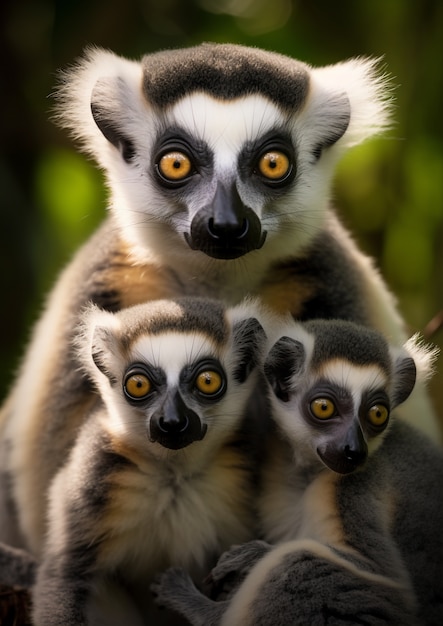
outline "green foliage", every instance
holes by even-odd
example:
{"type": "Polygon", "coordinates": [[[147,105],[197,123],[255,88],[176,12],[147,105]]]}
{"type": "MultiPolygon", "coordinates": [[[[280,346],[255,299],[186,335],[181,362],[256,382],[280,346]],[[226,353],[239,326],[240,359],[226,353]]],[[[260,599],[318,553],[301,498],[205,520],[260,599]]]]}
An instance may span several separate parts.
{"type": "Polygon", "coordinates": [[[54,230],[54,240],[62,246],[78,245],[101,215],[99,209],[101,197],[99,182],[83,158],[78,153],[59,148],[55,148],[42,154],[37,164],[35,179],[35,194],[38,203],[42,210],[42,219],[49,222],[54,230]],[[85,220],[90,220],[90,226],[85,220]]]}
{"type": "MultiPolygon", "coordinates": [[[[67,259],[99,223],[103,217],[105,203],[102,182],[96,170],[77,152],[65,148],[53,147],[43,152],[36,163],[34,195],[40,212],[40,217],[46,228],[46,237],[52,247],[54,256],[60,259],[67,259]]],[[[58,267],[52,263],[47,263],[47,267],[42,267],[42,272],[56,273],[58,267]]]]}

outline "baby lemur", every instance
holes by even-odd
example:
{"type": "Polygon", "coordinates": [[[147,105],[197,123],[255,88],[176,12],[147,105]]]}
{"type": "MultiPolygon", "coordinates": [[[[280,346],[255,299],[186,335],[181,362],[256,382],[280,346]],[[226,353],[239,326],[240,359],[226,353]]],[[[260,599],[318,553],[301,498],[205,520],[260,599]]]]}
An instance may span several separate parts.
{"type": "Polygon", "coordinates": [[[275,433],[263,475],[259,517],[264,540],[237,546],[222,556],[211,576],[217,586],[229,579],[234,588],[226,600],[215,602],[198,592],[188,575],[178,568],[167,570],[152,587],[159,603],[183,614],[195,626],[258,626],[374,624],[438,626],[443,616],[443,503],[440,490],[443,483],[443,453],[411,426],[389,415],[410,395],[416,381],[416,371],[427,372],[434,353],[410,340],[402,351],[389,346],[380,334],[344,321],[318,321],[288,325],[269,351],[263,367],[269,384],[275,433]]]}
{"type": "MultiPolygon", "coordinates": [[[[264,330],[245,305],[227,310],[217,301],[188,298],[137,305],[114,314],[91,306],[85,314],[77,351],[85,373],[98,390],[97,399],[71,443],[71,449],[47,492],[48,535],[40,556],[36,583],[33,593],[33,625],[38,626],[72,626],[82,624],[158,624],[160,619],[148,591],[153,575],[171,564],[179,564],[199,579],[215,563],[218,556],[234,542],[243,542],[256,536],[252,504],[255,466],[253,435],[244,427],[243,413],[256,380],[255,367],[261,351],[264,330]]],[[[161,615],[161,624],[176,623],[177,617],[161,615]]]]}

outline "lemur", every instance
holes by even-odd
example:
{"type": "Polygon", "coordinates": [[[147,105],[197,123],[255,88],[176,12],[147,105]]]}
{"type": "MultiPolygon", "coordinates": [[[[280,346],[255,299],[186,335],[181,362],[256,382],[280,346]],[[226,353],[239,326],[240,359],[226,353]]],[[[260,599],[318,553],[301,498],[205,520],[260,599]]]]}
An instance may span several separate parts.
{"type": "Polygon", "coordinates": [[[259,519],[264,540],[258,540],[234,547],[222,557],[210,576],[217,589],[227,580],[232,588],[226,600],[215,602],[198,591],[187,574],[178,568],[168,569],[152,586],[159,604],[179,612],[195,626],[267,626],[347,624],[439,626],[443,616],[443,502],[441,497],[443,480],[443,452],[414,427],[389,415],[412,393],[417,369],[423,375],[432,363],[434,352],[410,340],[403,350],[389,346],[379,333],[346,321],[318,320],[288,325],[269,351],[263,367],[269,384],[275,432],[269,458],[264,467],[259,519]]]}
{"type": "MultiPolygon", "coordinates": [[[[92,305],[85,311],[76,349],[84,371],[97,390],[97,398],[71,442],[70,450],[45,495],[48,534],[35,564],[18,550],[0,548],[0,565],[4,564],[10,582],[31,583],[38,564],[33,596],[33,625],[38,626],[67,626],[85,624],[182,624],[173,616],[158,615],[148,588],[154,574],[171,564],[180,564],[200,579],[233,542],[243,542],[256,536],[252,502],[255,478],[254,443],[248,426],[245,433],[244,410],[256,382],[256,366],[264,336],[263,328],[246,305],[226,310],[219,301],[197,298],[149,302],[112,313],[92,305]]],[[[50,440],[45,454],[53,454],[50,440]]]]}
{"type": "MultiPolygon", "coordinates": [[[[49,296],[0,417],[0,540],[41,557],[47,531],[45,493],[71,451],[74,442],[96,400],[94,389],[71,345],[85,304],[91,302],[110,313],[151,300],[189,296],[212,297],[231,307],[250,294],[277,312],[287,312],[301,320],[323,317],[348,319],[380,330],[396,345],[405,341],[404,326],[391,295],[371,260],[361,253],[328,204],[334,166],[347,149],[384,130],[390,123],[390,85],[378,72],[374,59],[355,59],[318,69],[276,53],[236,45],[207,43],[195,47],[147,54],[137,63],[98,48],[89,48],[81,60],[62,75],[58,96],[58,121],[72,132],[105,173],[110,190],[109,215],[64,270],[49,296]]],[[[432,430],[431,410],[423,396],[420,413],[420,423],[432,430]]]]}

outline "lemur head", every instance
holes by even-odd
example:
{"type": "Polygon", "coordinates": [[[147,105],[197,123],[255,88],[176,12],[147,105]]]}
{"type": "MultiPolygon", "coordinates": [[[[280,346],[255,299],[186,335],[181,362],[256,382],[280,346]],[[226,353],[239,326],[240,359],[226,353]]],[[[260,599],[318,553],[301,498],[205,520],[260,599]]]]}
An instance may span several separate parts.
{"type": "Polygon", "coordinates": [[[277,340],[268,353],[264,366],[265,374],[272,390],[271,397],[274,419],[294,449],[297,462],[308,464],[320,462],[335,472],[345,474],[356,470],[381,443],[390,421],[390,411],[407,399],[414,387],[417,373],[416,362],[420,364],[419,374],[427,374],[435,354],[412,339],[402,348],[392,348],[379,333],[346,321],[318,320],[288,326],[284,335],[277,340]]]}
{"type": "Polygon", "coordinates": [[[255,378],[251,373],[260,357],[264,334],[262,327],[246,307],[240,306],[226,311],[219,302],[202,299],[183,298],[172,301],[156,301],[132,307],[113,314],[92,306],[85,311],[83,333],[78,343],[78,353],[85,369],[97,387],[107,409],[107,429],[118,437],[144,449],[150,441],[150,452],[161,454],[161,449],[175,450],[184,448],[203,439],[223,441],[239,424],[255,378]]]}
{"type": "Polygon", "coordinates": [[[299,250],[320,227],[328,200],[330,180],[336,160],[343,150],[384,129],[388,123],[389,109],[386,93],[386,80],[377,76],[373,60],[356,59],[331,66],[316,68],[279,54],[232,44],[203,44],[192,48],[164,51],[144,56],[141,62],[132,62],[100,49],[90,49],[76,67],[64,74],[59,93],[59,120],[72,131],[106,171],[112,192],[112,208],[121,224],[123,236],[154,253],[165,248],[165,241],[173,245],[173,254],[203,253],[215,259],[234,259],[265,247],[267,258],[299,250]]]}

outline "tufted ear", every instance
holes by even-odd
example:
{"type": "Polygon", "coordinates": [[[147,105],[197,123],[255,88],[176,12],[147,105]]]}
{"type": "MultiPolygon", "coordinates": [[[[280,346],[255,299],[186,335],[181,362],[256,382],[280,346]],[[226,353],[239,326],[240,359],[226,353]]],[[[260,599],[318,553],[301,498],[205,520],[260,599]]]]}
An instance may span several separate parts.
{"type": "Polygon", "coordinates": [[[398,356],[394,363],[393,382],[392,388],[391,403],[392,408],[394,408],[405,401],[409,396],[411,394],[416,382],[416,368],[414,360],[409,356],[398,356]]]}
{"type": "Polygon", "coordinates": [[[402,348],[391,347],[391,356],[393,364],[393,396],[391,400],[394,406],[396,406],[405,401],[411,393],[416,383],[424,383],[431,377],[434,372],[434,365],[439,353],[438,347],[424,343],[419,334],[417,333],[410,338],[402,348]]]}
{"type": "Polygon", "coordinates": [[[299,341],[289,337],[285,336],[279,339],[270,350],[266,358],[264,365],[264,373],[276,397],[285,402],[289,400],[291,387],[293,387],[293,379],[303,371],[306,360],[306,353],[303,344],[299,341]]]}
{"type": "Polygon", "coordinates": [[[141,92],[142,69],[140,63],[128,60],[100,48],[91,47],[86,49],[84,55],[70,68],[60,73],[57,88],[54,95],[56,102],[54,119],[62,126],[70,130],[73,136],[81,142],[83,149],[95,157],[99,165],[106,167],[108,160],[105,155],[111,145],[116,147],[126,161],[130,160],[134,153],[133,141],[139,136],[140,129],[146,121],[146,103],[141,92]]]}
{"type": "Polygon", "coordinates": [[[388,78],[379,71],[377,59],[365,58],[355,58],[339,63],[323,67],[311,68],[311,83],[310,98],[304,112],[307,124],[312,130],[312,141],[318,152],[332,145],[339,140],[342,146],[348,148],[384,131],[390,124],[392,89],[388,78]]]}
{"type": "Polygon", "coordinates": [[[131,102],[125,102],[128,98],[128,88],[123,79],[119,77],[100,78],[94,86],[91,96],[91,112],[95,122],[106,139],[119,150],[124,160],[129,163],[134,156],[135,152],[134,144],[130,138],[124,124],[125,118],[131,108],[131,102]]]}
{"type": "Polygon", "coordinates": [[[347,132],[351,117],[351,108],[349,99],[346,94],[332,95],[323,110],[318,111],[319,115],[318,120],[313,119],[312,121],[316,130],[317,137],[313,149],[313,154],[316,159],[320,158],[323,150],[333,146],[347,132]]]}
{"type": "Polygon", "coordinates": [[[120,361],[122,357],[119,347],[120,324],[115,314],[101,309],[93,304],[89,304],[82,313],[81,322],[74,341],[74,346],[79,361],[87,373],[98,383],[98,371],[105,375],[113,385],[116,381],[115,375],[111,372],[115,371],[115,363],[120,361]]]}
{"type": "Polygon", "coordinates": [[[255,318],[248,318],[234,323],[233,328],[233,342],[236,355],[236,363],[233,375],[238,382],[243,383],[248,377],[252,371],[261,361],[264,343],[266,336],[263,328],[259,321],[255,318]]]}
{"type": "Polygon", "coordinates": [[[97,326],[93,331],[92,335],[91,352],[92,359],[99,371],[107,377],[112,385],[116,384],[118,381],[113,373],[112,363],[121,356],[118,349],[117,342],[115,335],[110,328],[97,326]]]}

